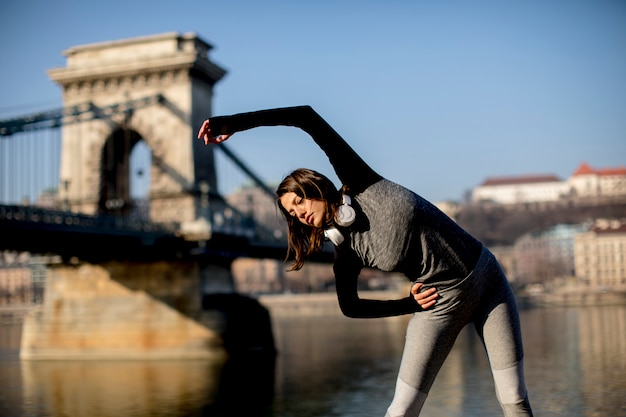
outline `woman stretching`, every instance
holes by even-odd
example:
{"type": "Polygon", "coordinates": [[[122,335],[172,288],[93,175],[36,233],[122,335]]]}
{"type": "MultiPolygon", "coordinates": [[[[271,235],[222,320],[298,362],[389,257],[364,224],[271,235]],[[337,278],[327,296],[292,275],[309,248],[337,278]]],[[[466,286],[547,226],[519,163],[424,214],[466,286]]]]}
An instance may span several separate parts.
{"type": "Polygon", "coordinates": [[[237,132],[263,126],[293,126],[307,132],[328,157],[343,186],[338,190],[326,176],[310,169],[297,169],[285,178],[277,188],[277,204],[288,225],[288,254],[293,256],[292,270],[301,269],[306,257],[322,249],[326,238],[335,244],[334,274],[339,305],[346,317],[372,318],[411,314],[394,395],[385,417],[418,416],[437,374],[461,330],[469,323],[473,324],[486,349],[496,388],[496,394],[506,417],[532,416],[523,374],[523,349],[517,305],[505,275],[494,256],[488,249],[432,204],[413,192],[382,177],[363,161],[338,133],[309,106],[265,110],[211,118],[204,121],[197,136],[207,144],[221,143],[237,132]],[[403,273],[413,284],[407,298],[395,300],[360,299],[357,290],[357,279],[363,267],[403,273]]]}

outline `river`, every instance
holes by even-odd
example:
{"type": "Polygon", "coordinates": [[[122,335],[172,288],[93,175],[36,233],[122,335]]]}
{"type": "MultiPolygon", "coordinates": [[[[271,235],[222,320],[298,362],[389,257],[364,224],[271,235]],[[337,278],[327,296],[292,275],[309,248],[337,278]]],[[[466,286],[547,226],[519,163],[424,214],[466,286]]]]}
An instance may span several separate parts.
{"type": "MultiPolygon", "coordinates": [[[[273,319],[274,338],[278,351],[275,361],[261,353],[253,353],[224,364],[203,361],[19,361],[20,322],[0,326],[0,416],[5,417],[155,417],[211,416],[286,417],[383,417],[392,395],[408,317],[367,320],[349,319],[335,314],[317,316],[278,316],[273,319]]],[[[537,417],[626,417],[626,306],[617,306],[553,307],[525,309],[521,313],[526,356],[526,377],[531,403],[537,417]]],[[[501,416],[486,358],[477,336],[467,327],[462,333],[441,371],[421,414],[431,417],[482,417],[501,416]]]]}

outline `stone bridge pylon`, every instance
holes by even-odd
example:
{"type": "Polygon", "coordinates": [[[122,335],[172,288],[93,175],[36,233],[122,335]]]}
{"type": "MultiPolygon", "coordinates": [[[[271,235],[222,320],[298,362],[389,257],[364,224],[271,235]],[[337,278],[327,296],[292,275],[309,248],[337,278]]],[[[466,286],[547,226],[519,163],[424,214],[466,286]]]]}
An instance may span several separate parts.
{"type": "Polygon", "coordinates": [[[151,152],[149,202],[150,220],[157,222],[194,221],[199,215],[198,199],[188,192],[208,185],[212,191],[217,190],[216,170],[213,149],[194,139],[196,130],[212,110],[213,87],[227,72],[209,59],[210,45],[193,34],[166,33],[158,35],[76,46],[63,51],[67,61],[67,67],[50,69],[47,74],[62,88],[64,109],[75,109],[71,114],[66,114],[63,123],[59,199],[71,211],[89,214],[109,214],[128,215],[132,209],[130,190],[130,160],[133,149],[142,140],[151,152]]]}
{"type": "MultiPolygon", "coordinates": [[[[226,72],[207,58],[211,46],[193,34],[167,34],[72,47],[66,51],[67,67],[49,70],[50,77],[62,87],[65,113],[62,128],[62,145],[59,199],[70,211],[98,216],[108,214],[127,216],[132,214],[130,170],[133,150],[142,140],[151,151],[149,199],[149,220],[161,223],[192,223],[205,214],[207,189],[218,193],[214,149],[195,139],[197,128],[210,113],[214,86],[226,72]]],[[[68,259],[48,266],[44,303],[34,308],[24,320],[20,356],[25,359],[116,359],[205,358],[222,357],[228,341],[222,338],[226,328],[233,335],[227,319],[236,308],[238,314],[249,314],[245,322],[256,329],[262,328],[272,335],[260,305],[252,312],[236,305],[238,300],[249,306],[249,302],[235,293],[231,271],[232,256],[221,255],[204,254],[170,259],[85,261],[68,259]],[[259,317],[264,327],[249,322],[259,317]]],[[[92,251],[106,251],[107,247],[94,247],[92,251]]]]}

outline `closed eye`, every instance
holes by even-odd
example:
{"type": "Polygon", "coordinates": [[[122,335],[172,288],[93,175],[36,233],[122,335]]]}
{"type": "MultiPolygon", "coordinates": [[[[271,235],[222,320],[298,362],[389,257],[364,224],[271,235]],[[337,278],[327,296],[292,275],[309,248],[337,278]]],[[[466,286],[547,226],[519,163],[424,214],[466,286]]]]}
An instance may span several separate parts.
{"type": "Polygon", "coordinates": [[[304,203],[304,198],[299,196],[296,196],[292,201],[293,207],[288,211],[288,215],[292,217],[297,218],[298,216],[298,211],[295,209],[300,206],[304,203]]]}

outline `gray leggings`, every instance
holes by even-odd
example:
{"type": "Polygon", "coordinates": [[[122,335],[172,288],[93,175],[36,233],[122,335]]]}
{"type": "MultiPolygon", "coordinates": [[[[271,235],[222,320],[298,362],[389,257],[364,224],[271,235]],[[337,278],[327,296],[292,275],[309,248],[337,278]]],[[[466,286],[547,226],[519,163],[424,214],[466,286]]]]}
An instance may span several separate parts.
{"type": "Polygon", "coordinates": [[[496,388],[496,395],[506,417],[532,416],[523,375],[523,350],[518,311],[515,299],[506,277],[492,253],[484,248],[474,271],[458,284],[447,288],[437,288],[440,297],[434,308],[415,313],[408,323],[405,345],[393,400],[386,413],[386,417],[418,416],[435,378],[461,330],[469,323],[473,323],[486,349],[496,388]]]}

